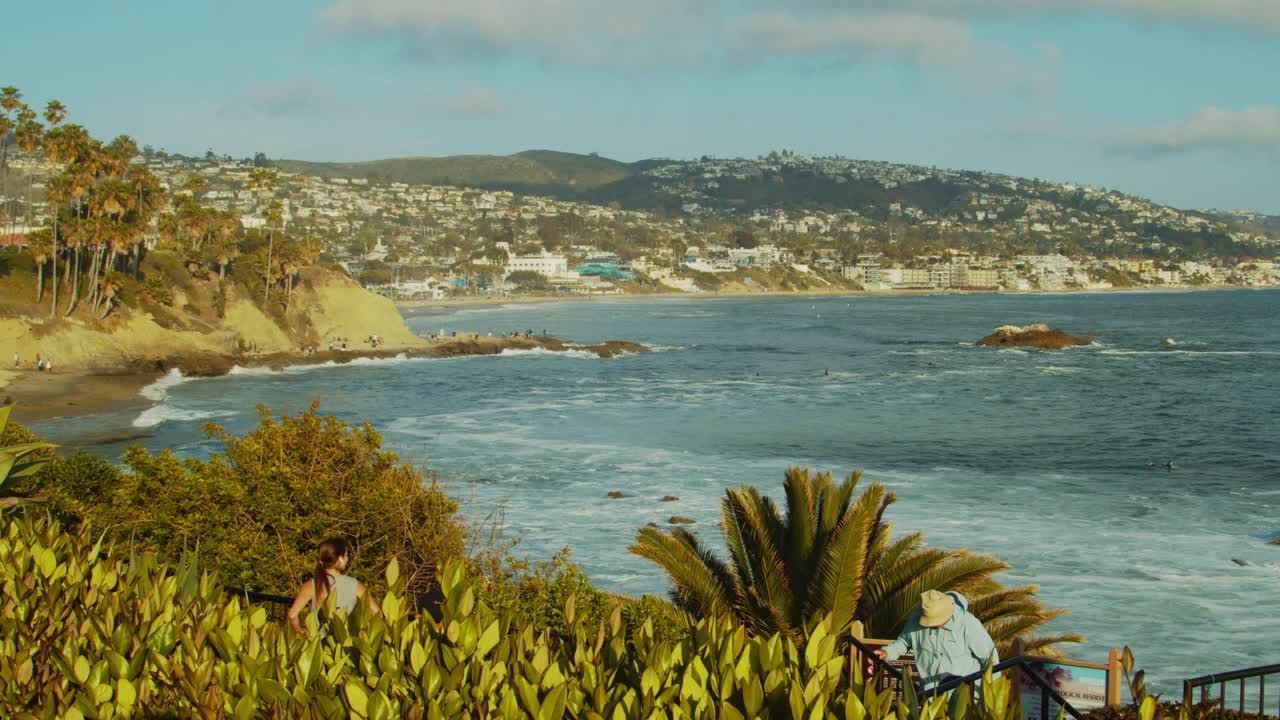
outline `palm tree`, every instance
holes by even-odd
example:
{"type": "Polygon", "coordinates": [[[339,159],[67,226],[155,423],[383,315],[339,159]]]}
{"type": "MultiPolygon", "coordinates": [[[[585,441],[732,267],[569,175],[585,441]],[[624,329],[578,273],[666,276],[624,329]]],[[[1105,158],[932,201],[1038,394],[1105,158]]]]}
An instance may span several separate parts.
{"type": "Polygon", "coordinates": [[[1040,639],[1023,637],[1065,611],[1044,609],[1033,597],[1035,587],[1004,589],[991,576],[1010,567],[993,556],[925,547],[920,532],[892,540],[892,527],[882,516],[897,497],[877,482],[854,496],[862,474],[858,470],[837,485],[829,473],[811,475],[808,469],[790,468],[785,477],[786,511],[750,486],[727,490],[721,504],[721,528],[730,554],[728,563],[719,558],[694,534],[681,527],[668,532],[652,527],[641,528],[630,552],[658,564],[672,581],[674,603],[697,616],[730,614],[760,634],[780,632],[800,637],[816,618],[829,616],[835,631],[843,632],[857,619],[873,637],[895,637],[918,606],[920,594],[932,589],[961,591],[972,598],[971,610],[988,628],[1001,651],[1007,654],[1015,637],[1044,653],[1057,643],[1082,640],[1073,634],[1040,639]]]}
{"type": "Polygon", "coordinates": [[[31,233],[29,244],[30,250],[36,265],[37,273],[37,293],[36,304],[42,302],[44,287],[44,266],[51,256],[53,244],[52,234],[47,228],[31,233]]]}
{"type": "Polygon", "coordinates": [[[101,291],[100,295],[102,299],[102,312],[98,319],[105,319],[114,307],[114,302],[117,295],[122,286],[122,280],[120,274],[113,271],[104,273],[99,282],[101,291]]]}
{"type": "Polygon", "coordinates": [[[269,241],[267,259],[264,295],[264,309],[267,304],[271,287],[274,243],[274,232],[276,228],[283,226],[283,206],[276,200],[272,200],[268,206],[266,217],[269,241]]]}
{"type": "Polygon", "coordinates": [[[15,87],[7,86],[0,89],[0,172],[2,176],[0,183],[0,197],[4,198],[4,202],[8,203],[8,191],[7,187],[8,171],[7,161],[9,142],[9,137],[15,126],[14,113],[22,107],[22,93],[15,87]]]}
{"type": "MultiPolygon", "coordinates": [[[[18,113],[18,122],[15,135],[16,141],[23,152],[29,155],[33,155],[43,142],[44,127],[38,122],[38,114],[24,105],[18,113]]],[[[32,223],[32,196],[34,173],[29,171],[26,173],[27,183],[26,210],[26,224],[29,228],[32,223]]]]}
{"type": "MultiPolygon", "coordinates": [[[[61,208],[69,197],[64,188],[55,190],[55,186],[59,184],[59,178],[53,177],[46,184],[46,197],[53,217],[52,248],[52,258],[53,262],[52,275],[53,284],[50,317],[56,316],[58,281],[57,272],[58,246],[58,219],[61,208]]],[[[44,116],[49,125],[49,129],[45,134],[43,139],[46,158],[56,165],[61,163],[63,154],[61,138],[65,135],[58,127],[66,117],[66,108],[58,100],[51,100],[46,106],[44,116]]]]}

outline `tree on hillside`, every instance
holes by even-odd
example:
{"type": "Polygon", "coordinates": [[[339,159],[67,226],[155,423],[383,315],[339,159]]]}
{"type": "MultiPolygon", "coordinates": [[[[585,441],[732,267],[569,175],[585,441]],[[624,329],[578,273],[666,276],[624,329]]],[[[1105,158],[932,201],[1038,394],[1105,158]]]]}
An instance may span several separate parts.
{"type": "Polygon", "coordinates": [[[1044,654],[1060,643],[1082,641],[1078,635],[1035,637],[1028,634],[1067,611],[1046,609],[1034,600],[1035,586],[1005,589],[991,577],[1010,567],[993,556],[925,547],[921,532],[892,539],[892,525],[882,518],[896,496],[877,482],[855,495],[862,472],[856,471],[838,485],[828,473],[811,475],[808,469],[790,468],[785,477],[786,510],[780,510],[772,500],[748,486],[727,490],[722,502],[721,529],[731,557],[727,563],[716,556],[696,535],[682,528],[668,532],[652,527],[641,528],[630,551],[657,564],[671,579],[675,604],[697,616],[729,613],[762,635],[778,632],[801,636],[817,616],[828,615],[839,633],[857,619],[872,637],[895,637],[918,606],[920,594],[931,589],[960,591],[970,596],[972,612],[985,624],[1003,655],[1008,653],[1015,638],[1023,638],[1029,649],[1044,654]]]}
{"type": "Polygon", "coordinates": [[[124,469],[83,453],[54,464],[38,477],[36,491],[47,497],[49,511],[70,524],[85,523],[132,547],[153,547],[164,561],[174,561],[198,546],[200,560],[226,580],[254,590],[290,594],[314,565],[317,540],[337,535],[353,541],[353,573],[371,587],[381,587],[383,569],[395,557],[413,594],[429,589],[437,564],[462,557],[464,532],[455,504],[441,488],[382,447],[382,437],[368,425],[351,426],[334,417],[319,415],[315,405],[296,416],[272,417],[269,409],[259,406],[260,422],[254,431],[240,438],[211,423],[205,426],[206,435],[219,446],[207,460],[180,459],[167,449],[155,455],[136,445],[126,451],[124,469]]]}
{"type": "MultiPolygon", "coordinates": [[[[9,139],[17,124],[16,114],[23,105],[21,101],[22,95],[17,88],[10,86],[0,88],[0,178],[0,196],[6,204],[6,216],[12,216],[12,212],[7,210],[9,200],[8,189],[8,163],[9,139]]],[[[0,227],[0,235],[5,231],[0,227]]]]}

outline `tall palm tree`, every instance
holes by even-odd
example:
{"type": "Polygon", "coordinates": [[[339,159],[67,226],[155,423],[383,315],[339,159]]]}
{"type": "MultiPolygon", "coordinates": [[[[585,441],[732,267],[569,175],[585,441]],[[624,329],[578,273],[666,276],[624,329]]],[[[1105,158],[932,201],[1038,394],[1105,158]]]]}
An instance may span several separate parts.
{"type": "Polygon", "coordinates": [[[673,602],[694,615],[730,614],[759,633],[781,632],[801,637],[814,619],[826,615],[841,633],[857,620],[875,637],[895,637],[918,606],[920,594],[931,589],[960,591],[971,598],[971,610],[988,628],[1001,651],[1007,653],[1015,637],[1044,652],[1057,643],[1082,640],[1079,636],[1065,635],[1041,639],[1024,637],[1065,611],[1044,609],[1033,597],[1035,587],[1004,589],[991,576],[1010,567],[993,556],[925,547],[920,532],[893,540],[892,525],[882,518],[896,496],[876,482],[855,496],[861,471],[836,484],[829,473],[811,475],[808,469],[790,468],[785,477],[786,510],[750,486],[727,490],[721,504],[721,529],[730,554],[728,562],[720,559],[694,534],[681,527],[668,532],[652,527],[641,528],[630,552],[658,564],[673,583],[673,602]]]}
{"type": "MultiPolygon", "coordinates": [[[[18,114],[18,122],[15,134],[16,141],[24,153],[31,157],[39,149],[43,141],[44,127],[39,123],[37,113],[24,105],[18,114]]],[[[27,183],[26,204],[26,224],[29,228],[32,224],[32,196],[34,173],[29,170],[26,174],[27,183]]]]}
{"type": "Polygon", "coordinates": [[[37,293],[36,304],[42,303],[44,288],[44,267],[50,258],[53,246],[52,233],[47,228],[31,233],[29,243],[30,251],[36,264],[37,274],[37,293]]]}
{"type": "MultiPolygon", "coordinates": [[[[58,220],[62,205],[69,199],[64,189],[55,190],[55,186],[59,184],[59,178],[53,177],[46,184],[46,197],[53,217],[52,246],[52,257],[53,262],[52,277],[53,284],[50,317],[55,317],[57,310],[57,294],[58,286],[57,265],[59,245],[58,234],[58,220]]],[[[44,135],[43,141],[46,158],[56,165],[60,165],[63,157],[62,146],[64,142],[61,138],[65,135],[59,128],[67,113],[65,106],[60,101],[52,100],[46,105],[44,116],[49,125],[49,129],[44,135]]]]}
{"type": "Polygon", "coordinates": [[[102,303],[101,302],[102,311],[98,319],[105,319],[114,307],[114,302],[118,293],[122,286],[122,279],[120,274],[113,271],[103,274],[100,280],[102,303]]]}
{"type": "Polygon", "coordinates": [[[22,106],[22,94],[16,87],[8,86],[0,88],[0,173],[2,177],[0,181],[0,196],[6,204],[8,201],[8,160],[9,138],[16,126],[15,114],[22,106]]]}
{"type": "Polygon", "coordinates": [[[269,239],[264,294],[264,309],[267,304],[272,282],[272,272],[274,241],[274,231],[283,226],[283,207],[279,201],[273,199],[268,206],[266,217],[266,223],[269,239]]]}

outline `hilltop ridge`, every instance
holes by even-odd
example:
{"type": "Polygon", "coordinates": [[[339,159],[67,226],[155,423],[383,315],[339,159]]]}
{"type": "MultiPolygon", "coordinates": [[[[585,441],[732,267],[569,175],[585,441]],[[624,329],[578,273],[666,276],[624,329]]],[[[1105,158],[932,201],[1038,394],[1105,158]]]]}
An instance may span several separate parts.
{"type": "Polygon", "coordinates": [[[419,156],[346,163],[315,162],[294,160],[277,160],[272,163],[281,170],[327,178],[337,177],[417,184],[456,185],[515,190],[532,193],[555,195],[575,194],[601,187],[633,176],[637,172],[631,165],[606,158],[547,150],[530,150],[507,156],[491,155],[419,156]]]}

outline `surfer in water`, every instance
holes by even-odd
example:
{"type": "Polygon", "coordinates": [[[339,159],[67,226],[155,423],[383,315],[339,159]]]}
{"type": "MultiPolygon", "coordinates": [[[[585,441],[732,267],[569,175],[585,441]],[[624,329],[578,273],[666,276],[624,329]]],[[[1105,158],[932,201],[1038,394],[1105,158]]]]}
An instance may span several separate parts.
{"type": "Polygon", "coordinates": [[[1166,469],[1171,472],[1176,469],[1175,462],[1171,459],[1169,459],[1166,464],[1166,469]]]}

